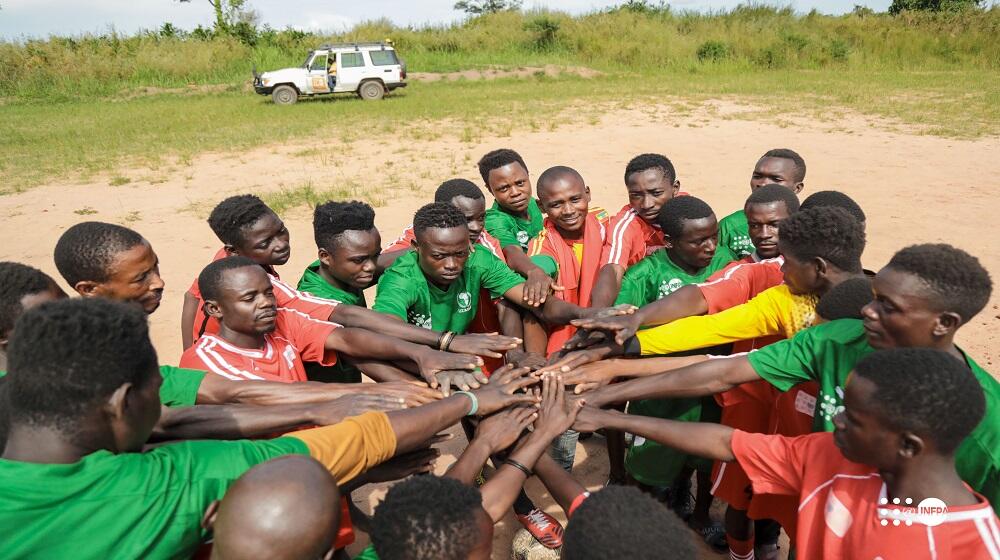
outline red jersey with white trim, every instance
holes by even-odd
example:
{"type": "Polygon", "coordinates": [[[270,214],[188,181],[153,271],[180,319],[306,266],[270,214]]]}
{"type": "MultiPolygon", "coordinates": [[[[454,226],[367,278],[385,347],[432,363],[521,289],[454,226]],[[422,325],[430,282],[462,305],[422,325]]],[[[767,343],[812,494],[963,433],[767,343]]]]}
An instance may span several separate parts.
{"type": "Polygon", "coordinates": [[[736,430],[732,437],[732,449],[737,460],[749,476],[755,493],[767,493],[797,496],[799,501],[796,545],[798,557],[812,560],[855,559],[909,560],[914,559],[1000,559],[1000,524],[988,501],[978,493],[979,505],[950,507],[942,517],[915,514],[916,504],[890,504],[884,481],[874,468],[847,460],[835,445],[832,432],[816,433],[793,438],[748,433],[736,430]],[[911,519],[913,524],[893,523],[894,519],[911,519]]]}
{"type": "MultiPolygon", "coordinates": [[[[410,249],[412,247],[411,243],[415,238],[412,224],[405,228],[400,237],[385,246],[383,251],[387,252],[391,252],[410,249]]],[[[499,241],[484,230],[480,235],[477,243],[486,248],[496,257],[506,264],[506,261],[501,247],[499,241]]]]}
{"type": "Polygon", "coordinates": [[[785,259],[780,256],[775,258],[762,260],[758,262],[737,262],[715,273],[698,286],[709,307],[708,314],[713,314],[745,303],[763,291],[783,283],[783,274],[780,269],[785,259]]]}
{"type": "Polygon", "coordinates": [[[325,343],[331,332],[340,326],[331,322],[318,320],[292,309],[278,308],[275,331],[266,335],[263,349],[247,349],[238,347],[213,334],[202,335],[182,356],[180,362],[181,366],[214,373],[235,381],[250,380],[263,380],[283,382],[307,381],[303,360],[329,366],[336,363],[337,357],[335,352],[326,350],[325,343]]]}
{"type": "Polygon", "coordinates": [[[664,234],[660,228],[647,222],[629,205],[625,205],[609,222],[607,236],[601,259],[601,264],[616,264],[627,269],[650,254],[665,246],[664,234]]]}
{"type": "MultiPolygon", "coordinates": [[[[327,321],[339,302],[334,300],[323,298],[298,290],[281,280],[273,267],[263,267],[268,274],[273,286],[277,307],[293,309],[316,319],[327,321]]],[[[203,309],[203,302],[196,277],[187,293],[198,299],[198,304],[193,324],[192,335],[196,341],[201,333],[208,334],[218,333],[219,327],[218,322],[213,318],[204,316],[203,309]]],[[[222,248],[214,255],[213,262],[227,257],[228,253],[222,248]]]]}

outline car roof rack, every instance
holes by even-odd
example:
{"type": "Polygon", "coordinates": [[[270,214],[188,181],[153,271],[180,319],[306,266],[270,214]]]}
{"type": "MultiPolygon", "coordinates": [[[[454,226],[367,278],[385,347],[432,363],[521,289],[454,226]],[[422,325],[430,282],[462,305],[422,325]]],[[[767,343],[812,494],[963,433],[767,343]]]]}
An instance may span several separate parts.
{"type": "Polygon", "coordinates": [[[355,51],[362,47],[380,47],[384,48],[393,46],[392,41],[375,41],[373,42],[350,42],[325,44],[321,45],[317,50],[322,49],[353,48],[355,51]]]}

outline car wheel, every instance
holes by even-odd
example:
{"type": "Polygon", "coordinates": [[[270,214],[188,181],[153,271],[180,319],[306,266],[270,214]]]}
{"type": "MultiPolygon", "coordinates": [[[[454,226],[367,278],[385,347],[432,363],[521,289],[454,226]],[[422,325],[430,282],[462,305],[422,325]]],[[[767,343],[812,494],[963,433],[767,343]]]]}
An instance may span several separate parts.
{"type": "Polygon", "coordinates": [[[282,85],[275,88],[272,93],[272,98],[275,104],[282,105],[290,105],[296,103],[298,98],[298,92],[293,87],[286,85],[282,85]]]}
{"type": "Polygon", "coordinates": [[[382,99],[385,93],[384,85],[377,81],[368,81],[361,85],[358,91],[359,96],[363,99],[368,100],[378,100],[382,99]]]}

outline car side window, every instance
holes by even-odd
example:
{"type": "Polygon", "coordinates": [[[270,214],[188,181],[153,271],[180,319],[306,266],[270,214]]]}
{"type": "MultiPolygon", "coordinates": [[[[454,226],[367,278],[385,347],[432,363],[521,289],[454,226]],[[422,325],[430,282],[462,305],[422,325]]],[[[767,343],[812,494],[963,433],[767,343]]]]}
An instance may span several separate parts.
{"type": "Polygon", "coordinates": [[[349,52],[347,53],[341,53],[341,66],[344,68],[361,67],[366,66],[362,54],[359,52],[349,52]]]}
{"type": "Polygon", "coordinates": [[[373,65],[378,66],[393,65],[398,64],[398,60],[394,52],[390,50],[373,50],[368,52],[373,65]]]}
{"type": "Polygon", "coordinates": [[[327,62],[327,56],[318,54],[312,60],[310,65],[310,69],[316,71],[325,71],[327,68],[326,60],[327,62]]]}

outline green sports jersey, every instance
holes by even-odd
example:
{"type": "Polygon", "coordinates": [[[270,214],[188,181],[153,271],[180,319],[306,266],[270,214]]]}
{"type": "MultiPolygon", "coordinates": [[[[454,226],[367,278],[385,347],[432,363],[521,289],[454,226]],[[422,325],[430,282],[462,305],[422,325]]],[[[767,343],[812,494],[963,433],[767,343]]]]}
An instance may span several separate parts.
{"type": "Polygon", "coordinates": [[[529,241],[540,233],[543,228],[543,216],[535,199],[531,198],[528,205],[528,220],[523,219],[511,214],[495,202],[491,208],[487,211],[484,224],[487,232],[498,240],[502,248],[512,245],[519,245],[523,251],[527,251],[529,241]]]}
{"type": "Polygon", "coordinates": [[[367,547],[363,551],[353,558],[353,560],[379,560],[379,557],[376,552],[373,544],[371,544],[367,547]]]}
{"type": "Polygon", "coordinates": [[[419,265],[416,251],[400,256],[393,265],[385,271],[379,281],[373,310],[396,316],[413,325],[441,332],[450,331],[460,334],[465,334],[476,313],[481,288],[488,290],[492,298],[497,298],[525,280],[483,247],[473,246],[463,272],[445,291],[427,281],[419,265]]]}
{"type": "Polygon", "coordinates": [[[628,269],[624,274],[616,304],[630,304],[640,307],[662,298],[685,285],[702,282],[735,259],[732,253],[720,244],[710,265],[695,274],[690,274],[672,261],[665,249],[661,249],[646,257],[628,269]]]}
{"type": "MultiPolygon", "coordinates": [[[[317,260],[307,267],[297,285],[297,289],[316,296],[337,301],[343,304],[367,307],[367,302],[363,291],[354,289],[345,290],[331,284],[321,275],[320,270],[321,263],[317,260]]],[[[358,383],[362,381],[362,372],[345,360],[340,358],[335,365],[326,366],[313,362],[304,363],[307,378],[316,381],[343,383],[358,383]]]]}
{"type": "Polygon", "coordinates": [[[320,270],[321,263],[318,259],[307,267],[297,285],[298,290],[307,292],[315,296],[336,301],[345,304],[367,307],[367,303],[363,291],[355,289],[345,290],[332,285],[321,275],[320,270]]]}
{"type": "Polygon", "coordinates": [[[72,464],[45,464],[0,460],[0,526],[4,527],[4,558],[189,558],[209,534],[199,525],[203,514],[212,501],[221,499],[231,484],[252,466],[283,455],[309,453],[306,444],[299,439],[284,437],[270,440],[221,442],[215,441],[191,441],[162,446],[147,452],[116,454],[106,451],[95,452],[72,464]]]}
{"type": "MultiPolygon", "coordinates": [[[[159,393],[161,402],[164,406],[175,407],[191,406],[195,404],[199,387],[207,372],[182,368],[173,366],[161,365],[160,370],[162,381],[159,393]]],[[[0,370],[0,379],[6,375],[6,371],[0,370]]]]}
{"type": "Polygon", "coordinates": [[[720,247],[726,247],[738,258],[742,258],[753,253],[755,249],[750,238],[749,233],[748,222],[744,210],[741,209],[723,218],[719,223],[719,243],[720,247]]]}
{"type": "MultiPolygon", "coordinates": [[[[777,342],[751,353],[747,357],[754,370],[764,379],[782,391],[786,391],[800,382],[817,381],[820,387],[814,414],[814,431],[834,431],[833,417],[843,409],[844,387],[849,374],[857,362],[875,350],[868,344],[861,319],[841,319],[803,330],[790,339],[777,342]]],[[[982,386],[986,397],[986,415],[979,425],[962,443],[956,452],[956,467],[962,479],[988,499],[996,510],[1000,512],[1000,383],[966,355],[966,362],[982,386]]]]}

